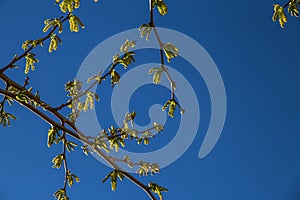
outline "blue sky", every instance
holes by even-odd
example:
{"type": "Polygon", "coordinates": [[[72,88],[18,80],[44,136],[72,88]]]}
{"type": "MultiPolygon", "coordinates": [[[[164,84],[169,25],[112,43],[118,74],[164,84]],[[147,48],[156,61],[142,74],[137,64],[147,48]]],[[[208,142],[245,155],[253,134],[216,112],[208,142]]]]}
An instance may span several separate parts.
{"type": "MultiPolygon", "coordinates": [[[[169,10],[167,16],[161,17],[156,13],[156,25],[179,31],[193,38],[204,47],[216,63],[224,81],[227,95],[227,113],[226,122],[220,139],[211,153],[203,160],[198,159],[198,154],[210,117],[210,103],[207,90],[201,77],[190,75],[192,84],[197,86],[197,95],[201,104],[201,124],[195,140],[183,156],[171,165],[163,169],[159,175],[142,179],[146,183],[150,180],[167,187],[170,191],[164,195],[166,199],[248,200],[249,199],[296,200],[300,198],[300,164],[299,160],[300,140],[299,116],[300,110],[299,75],[299,20],[290,18],[284,30],[271,21],[274,1],[207,1],[186,0],[181,2],[166,0],[169,10]]],[[[52,105],[57,105],[66,100],[63,84],[75,77],[80,65],[91,50],[102,41],[120,32],[133,28],[137,28],[140,24],[148,22],[148,1],[100,1],[97,5],[92,0],[83,2],[77,13],[87,27],[76,34],[65,30],[62,36],[63,44],[56,53],[49,54],[46,48],[35,50],[40,61],[35,72],[30,74],[30,82],[33,87],[40,90],[43,99],[47,99],[52,105]]],[[[60,151],[60,147],[46,148],[46,136],[49,126],[21,106],[17,106],[11,110],[18,118],[11,128],[0,128],[2,143],[0,149],[1,164],[0,199],[7,200],[28,199],[55,199],[52,195],[62,184],[62,170],[51,169],[51,160],[60,151]]],[[[0,0],[1,31],[0,66],[8,64],[14,54],[22,52],[21,44],[24,40],[42,37],[43,20],[61,15],[58,7],[54,6],[52,1],[16,1],[0,0]]],[[[71,168],[81,178],[81,182],[68,191],[72,200],[87,199],[147,199],[146,195],[138,188],[126,180],[119,186],[117,192],[112,192],[108,183],[102,185],[101,180],[111,170],[91,156],[87,157],[78,150],[69,157],[71,168]]],[[[142,95],[148,95],[154,98],[156,103],[163,103],[169,91],[159,87],[135,93],[136,100],[131,107],[141,113],[154,102],[147,101],[142,105],[142,95]]],[[[108,82],[98,89],[102,100],[96,106],[100,114],[108,116],[102,125],[108,127],[112,118],[107,110],[108,103],[105,97],[111,93],[111,88],[108,82]]],[[[168,120],[167,130],[153,141],[149,150],[159,148],[166,144],[173,138],[178,118],[172,121],[168,120]]],[[[147,62],[158,62],[155,52],[142,51],[143,55],[137,55],[138,65],[147,62]]],[[[183,59],[174,59],[174,68],[186,67],[184,74],[193,73],[183,59]]],[[[7,73],[21,83],[24,79],[23,69],[18,69],[7,73]]],[[[141,124],[147,123],[148,117],[143,115],[136,120],[141,124]]],[[[24,62],[19,62],[20,68],[24,67],[24,62]]],[[[143,146],[141,151],[148,150],[143,146]]]]}

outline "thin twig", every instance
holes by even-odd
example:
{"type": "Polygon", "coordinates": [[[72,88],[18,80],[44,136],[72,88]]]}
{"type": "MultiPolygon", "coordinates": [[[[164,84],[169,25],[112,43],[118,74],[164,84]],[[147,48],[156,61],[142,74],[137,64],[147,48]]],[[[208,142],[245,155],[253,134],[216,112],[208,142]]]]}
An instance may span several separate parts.
{"type": "MultiPolygon", "coordinates": [[[[63,132],[63,156],[64,168],[65,176],[63,189],[66,191],[68,179],[68,167],[66,153],[66,144],[67,146],[66,141],[67,141],[66,138],[66,134],[67,133],[63,132]]],[[[65,125],[63,124],[62,124],[63,126],[65,125]]]]}
{"type": "Polygon", "coordinates": [[[283,7],[284,8],[286,8],[289,4],[289,3],[293,1],[294,0],[291,0],[287,2],[283,7]]]}
{"type": "Polygon", "coordinates": [[[116,67],[119,63],[113,63],[112,66],[111,66],[109,71],[104,75],[100,77],[100,81],[94,81],[87,89],[82,92],[77,96],[71,99],[66,103],[64,103],[59,106],[55,108],[53,108],[57,111],[62,109],[72,104],[73,101],[77,100],[88,93],[90,90],[102,81],[106,79],[108,75],[112,74],[111,73],[116,67]]]}
{"type": "Polygon", "coordinates": [[[100,156],[109,164],[115,169],[121,171],[124,175],[126,177],[132,182],[143,190],[144,190],[147,195],[152,199],[150,200],[156,200],[156,198],[148,187],[134,177],[130,174],[122,169],[116,164],[100,149],[96,147],[94,147],[93,142],[89,140],[84,137],[80,137],[79,134],[78,129],[75,127],[74,131],[73,131],[58,123],[49,117],[33,106],[17,99],[15,95],[4,90],[0,89],[0,94],[9,97],[13,99],[28,109],[49,124],[58,128],[74,138],[80,141],[94,149],[96,153],[100,156]]]}
{"type": "MultiPolygon", "coordinates": [[[[4,72],[10,68],[12,68],[14,64],[18,61],[23,58],[37,46],[39,46],[37,45],[35,46],[30,46],[24,53],[19,56],[15,55],[11,62],[7,65],[4,67],[0,69],[0,72],[4,72]]],[[[42,38],[40,42],[43,42],[51,37],[51,36],[58,27],[58,25],[54,25],[52,28],[52,29],[46,36],[42,38]]],[[[65,18],[61,17],[61,23],[63,23],[68,19],[69,19],[71,13],[69,13],[64,17],[65,18]]]]}
{"type": "Polygon", "coordinates": [[[164,45],[160,37],[155,25],[154,20],[154,13],[153,0],[149,0],[150,2],[150,20],[149,24],[153,29],[155,36],[159,44],[160,48],[160,54],[161,66],[169,81],[171,89],[171,99],[174,100],[175,100],[175,91],[174,82],[169,73],[167,68],[165,67],[164,54],[163,45],[164,45]]]}

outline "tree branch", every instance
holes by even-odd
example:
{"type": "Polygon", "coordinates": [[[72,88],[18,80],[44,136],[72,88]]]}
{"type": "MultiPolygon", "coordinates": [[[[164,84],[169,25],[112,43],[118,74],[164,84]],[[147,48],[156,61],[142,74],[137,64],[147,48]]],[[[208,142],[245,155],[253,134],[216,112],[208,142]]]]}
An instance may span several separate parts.
{"type": "Polygon", "coordinates": [[[165,66],[163,47],[163,43],[159,35],[154,22],[154,11],[153,0],[149,0],[150,2],[150,20],[149,25],[153,28],[155,36],[159,44],[160,48],[160,54],[161,66],[169,81],[171,89],[171,99],[174,100],[175,100],[175,91],[174,82],[169,73],[167,68],[165,66]]]}
{"type": "MultiPolygon", "coordinates": [[[[4,72],[10,68],[12,68],[14,64],[18,61],[23,58],[37,46],[37,45],[35,46],[30,46],[25,52],[20,55],[21,56],[15,55],[14,57],[10,63],[4,67],[0,69],[0,72],[4,72]]],[[[52,29],[46,36],[42,38],[40,42],[43,42],[51,37],[51,36],[58,27],[58,25],[54,25],[52,28],[52,29]]],[[[61,21],[61,23],[63,23],[68,19],[69,19],[71,13],[69,13],[63,18],[64,17],[60,17],[61,21]]]]}
{"type": "Polygon", "coordinates": [[[33,106],[17,99],[15,95],[11,93],[4,90],[0,89],[0,94],[4,95],[5,97],[9,97],[13,99],[25,107],[49,124],[58,128],[74,138],[82,142],[87,145],[88,145],[100,156],[112,167],[117,170],[122,171],[125,177],[126,177],[132,182],[143,190],[144,190],[147,195],[153,200],[156,200],[156,198],[148,187],[134,177],[132,175],[125,171],[112,161],[101,149],[97,148],[98,147],[93,148],[93,143],[89,140],[84,137],[80,137],[78,133],[78,129],[74,126],[75,127],[74,131],[70,130],[69,129],[53,120],[49,117],[33,106]]]}

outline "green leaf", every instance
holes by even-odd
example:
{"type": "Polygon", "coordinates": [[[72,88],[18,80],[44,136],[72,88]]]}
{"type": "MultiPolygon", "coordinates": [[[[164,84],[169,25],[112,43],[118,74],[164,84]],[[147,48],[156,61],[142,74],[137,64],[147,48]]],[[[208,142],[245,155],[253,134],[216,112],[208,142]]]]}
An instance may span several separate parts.
{"type": "Polygon", "coordinates": [[[169,43],[164,44],[163,47],[164,52],[167,58],[167,59],[169,63],[171,59],[177,57],[178,55],[178,49],[174,44],[169,42],[169,43]]]}
{"type": "Polygon", "coordinates": [[[45,26],[44,27],[43,32],[47,32],[50,28],[53,28],[58,27],[58,32],[61,33],[62,33],[63,29],[63,26],[61,20],[60,22],[60,18],[57,18],[53,19],[48,19],[44,21],[45,26]]]}
{"type": "Polygon", "coordinates": [[[130,113],[126,113],[124,119],[124,127],[126,130],[129,129],[127,122],[129,122],[130,120],[132,128],[134,125],[134,120],[136,116],[136,112],[134,111],[130,113]]]}
{"type": "Polygon", "coordinates": [[[69,187],[72,187],[72,185],[73,187],[74,179],[77,183],[81,181],[80,180],[74,173],[73,175],[69,169],[67,172],[67,180],[69,187]]]}
{"type": "Polygon", "coordinates": [[[287,18],[284,12],[284,8],[278,4],[274,4],[273,7],[274,5],[274,13],[272,17],[272,19],[275,23],[278,20],[281,27],[282,28],[284,28],[285,23],[287,22],[287,18]]]}
{"type": "Polygon", "coordinates": [[[56,157],[54,157],[52,161],[53,165],[52,167],[55,168],[59,169],[62,165],[64,159],[64,155],[62,154],[57,155],[56,157]]]}
{"type": "Polygon", "coordinates": [[[136,45],[136,41],[130,41],[127,39],[126,39],[125,43],[121,45],[120,50],[121,52],[126,53],[128,52],[129,48],[134,48],[136,45]]]}
{"type": "Polygon", "coordinates": [[[164,125],[159,124],[156,122],[154,122],[153,126],[157,132],[160,132],[164,130],[164,125]]]}
{"type": "Polygon", "coordinates": [[[26,60],[25,73],[26,74],[28,74],[31,68],[32,71],[36,70],[35,69],[35,64],[39,62],[39,60],[35,58],[36,55],[32,53],[27,53],[26,57],[25,55],[26,60]]]}
{"type": "Polygon", "coordinates": [[[54,194],[54,195],[57,200],[69,200],[69,198],[66,194],[66,193],[65,189],[61,189],[57,190],[54,194]]]}
{"type": "Polygon", "coordinates": [[[299,16],[299,12],[298,8],[297,3],[295,0],[291,0],[293,1],[290,1],[288,9],[288,13],[289,12],[291,16],[297,17],[299,16]]]}
{"type": "Polygon", "coordinates": [[[22,43],[22,48],[24,51],[28,49],[30,47],[35,47],[40,44],[43,48],[44,43],[43,45],[43,38],[39,38],[41,39],[33,40],[27,40],[22,43]]]}
{"type": "Polygon", "coordinates": [[[146,40],[147,42],[150,38],[150,35],[152,28],[150,25],[151,24],[142,24],[138,29],[140,32],[140,37],[142,38],[146,36],[146,40]]]}
{"type": "Polygon", "coordinates": [[[75,9],[79,8],[80,4],[80,0],[56,0],[55,3],[55,4],[59,4],[57,3],[61,2],[59,5],[61,11],[65,13],[67,12],[71,12],[70,13],[74,11],[74,7],[75,9]]]}
{"type": "Polygon", "coordinates": [[[51,38],[49,47],[48,51],[51,53],[54,51],[52,50],[57,50],[58,46],[58,43],[62,44],[62,43],[61,39],[55,34],[52,34],[50,38],[50,40],[51,38]]]}
{"type": "Polygon", "coordinates": [[[150,172],[152,176],[153,175],[156,173],[159,173],[160,171],[159,165],[156,163],[150,164],[149,162],[145,162],[141,161],[140,164],[140,166],[138,170],[137,169],[137,173],[141,176],[147,176],[150,172]]]}
{"type": "Polygon", "coordinates": [[[60,140],[59,128],[52,126],[51,127],[48,132],[47,146],[50,147],[54,144],[52,143],[58,143],[61,139],[60,140]]]}
{"type": "Polygon", "coordinates": [[[92,81],[94,80],[98,82],[98,84],[101,84],[102,79],[101,78],[102,71],[99,72],[99,73],[89,78],[87,81],[88,84],[92,81]]]}
{"type": "Polygon", "coordinates": [[[84,104],[83,105],[81,109],[85,112],[88,110],[93,110],[94,108],[94,102],[95,98],[97,100],[99,100],[99,96],[96,94],[92,92],[88,92],[86,95],[86,99],[84,104]]]}
{"type": "Polygon", "coordinates": [[[118,179],[122,181],[124,178],[124,176],[122,172],[117,170],[115,170],[111,172],[102,180],[102,183],[106,182],[110,177],[111,181],[111,188],[114,192],[116,190],[117,186],[117,181],[118,179]]]}
{"type": "Polygon", "coordinates": [[[149,189],[153,192],[157,194],[159,196],[160,200],[163,200],[163,196],[162,196],[161,192],[166,192],[169,190],[163,187],[158,185],[158,184],[150,182],[148,185],[149,189]]]}
{"type": "Polygon", "coordinates": [[[84,24],[82,22],[79,17],[75,16],[76,15],[71,14],[69,18],[70,30],[72,32],[77,32],[79,31],[79,27],[84,28],[85,28],[84,24]]]}
{"type": "Polygon", "coordinates": [[[88,152],[87,145],[84,145],[80,148],[82,149],[84,154],[87,156],[88,156],[88,152]]]}
{"type": "Polygon", "coordinates": [[[162,67],[158,68],[159,67],[153,67],[155,68],[151,68],[148,72],[148,74],[152,74],[154,71],[153,78],[153,83],[155,84],[159,84],[161,81],[161,77],[163,72],[163,68],[162,67]]]}
{"type": "Polygon", "coordinates": [[[93,146],[95,146],[100,149],[102,149],[106,151],[108,153],[111,151],[109,150],[106,142],[108,138],[107,132],[104,129],[102,132],[98,133],[98,136],[94,139],[94,143],[93,146]]]}
{"type": "Polygon", "coordinates": [[[71,97],[75,97],[80,93],[82,86],[82,82],[81,82],[78,80],[74,79],[73,81],[70,81],[65,84],[65,92],[66,90],[69,94],[67,95],[71,97]]]}
{"type": "Polygon", "coordinates": [[[169,107],[168,115],[173,118],[174,116],[174,112],[176,108],[176,101],[171,99],[172,100],[168,100],[164,105],[162,109],[164,111],[169,107]]]}
{"type": "Polygon", "coordinates": [[[168,9],[164,1],[162,0],[153,0],[153,3],[155,7],[156,5],[160,14],[160,15],[164,16],[163,15],[167,14],[168,10],[168,9]]]}
{"type": "MultiPolygon", "coordinates": [[[[16,117],[13,115],[4,111],[3,109],[0,113],[0,124],[5,127],[7,126],[10,127],[11,125],[11,119],[16,120],[16,117]]],[[[2,109],[1,105],[0,108],[2,109]]]]}
{"type": "Polygon", "coordinates": [[[120,79],[120,76],[114,69],[111,73],[111,84],[113,88],[115,84],[119,83],[120,79]]]}
{"type": "Polygon", "coordinates": [[[67,151],[69,152],[74,151],[75,147],[79,146],[75,143],[70,141],[66,141],[65,143],[67,151]]]}
{"type": "Polygon", "coordinates": [[[114,63],[119,63],[123,65],[126,70],[128,66],[128,65],[135,61],[134,57],[132,57],[136,54],[133,51],[127,52],[121,57],[123,58],[119,58],[118,54],[115,58],[114,56],[114,63]]]}

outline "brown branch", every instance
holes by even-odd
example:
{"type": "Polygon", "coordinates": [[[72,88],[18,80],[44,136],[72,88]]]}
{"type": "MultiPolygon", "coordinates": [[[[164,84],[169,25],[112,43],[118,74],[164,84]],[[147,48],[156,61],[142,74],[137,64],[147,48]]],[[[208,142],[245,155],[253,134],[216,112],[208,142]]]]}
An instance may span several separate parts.
{"type": "Polygon", "coordinates": [[[93,142],[92,142],[84,137],[80,137],[78,129],[75,127],[75,132],[58,123],[49,117],[33,106],[17,99],[15,95],[4,90],[0,89],[0,94],[5,95],[3,96],[9,97],[13,99],[28,109],[33,113],[49,124],[50,124],[58,128],[74,138],[80,141],[89,146],[110,165],[115,169],[121,171],[124,175],[126,177],[132,182],[143,190],[144,190],[147,195],[153,200],[156,200],[156,198],[148,187],[134,177],[130,174],[122,169],[116,164],[100,149],[96,147],[93,148],[93,142]]]}
{"type": "MultiPolygon", "coordinates": [[[[29,92],[20,85],[11,79],[3,73],[0,70],[0,78],[10,86],[11,86],[21,91],[24,91],[27,97],[36,102],[40,104],[43,108],[51,113],[60,120],[68,125],[74,130],[76,130],[74,123],[73,123],[67,119],[57,111],[51,106],[47,103],[43,101],[42,100],[31,93],[29,92]]],[[[82,137],[84,137],[83,134],[82,137]]]]}
{"type": "MultiPolygon", "coordinates": [[[[9,97],[23,106],[43,120],[49,124],[58,128],[63,131],[63,137],[66,142],[65,133],[76,139],[80,141],[94,149],[96,153],[100,156],[112,167],[117,170],[122,171],[123,175],[127,178],[133,183],[142,189],[152,200],[156,200],[156,198],[148,187],[138,180],[133,176],[127,172],[123,170],[110,158],[100,149],[98,147],[94,147],[93,142],[88,139],[85,135],[78,130],[74,123],[73,123],[59,113],[57,109],[59,108],[61,109],[66,106],[70,104],[70,102],[57,108],[52,107],[47,103],[43,101],[38,97],[27,91],[25,88],[27,86],[26,79],[24,85],[22,86],[14,81],[3,73],[10,68],[13,68],[15,63],[24,57],[33,50],[36,46],[31,45],[28,49],[23,52],[20,56],[15,55],[9,64],[4,67],[0,69],[0,79],[6,83],[7,87],[11,86],[24,93],[30,102],[35,102],[41,105],[41,107],[50,113],[60,121],[61,123],[56,122],[55,120],[48,116],[43,112],[29,103],[23,101],[18,99],[16,94],[7,91],[8,87],[6,90],[0,89],[0,94],[4,95],[4,100],[9,97]],[[65,127],[66,123],[70,128],[65,127]]],[[[67,180],[67,175],[68,171],[67,164],[65,156],[66,150],[66,145],[64,144],[63,150],[65,171],[66,175],[65,179],[64,188],[66,188],[67,180]]],[[[58,27],[58,25],[54,25],[49,33],[44,37],[40,39],[40,43],[50,38],[55,31],[58,27]]],[[[111,68],[101,79],[105,79],[111,72],[115,68],[117,64],[114,64],[111,68]]],[[[164,65],[162,44],[158,35],[158,40],[160,41],[162,65],[164,65]]],[[[67,13],[69,14],[65,17],[60,17],[62,24],[69,18],[71,13],[67,13]]],[[[91,87],[80,95],[82,96],[97,84],[97,80],[90,86],[91,87]]],[[[153,16],[153,9],[150,10],[153,16]]],[[[155,28],[153,22],[153,26],[155,30],[155,28]]],[[[165,71],[167,73],[166,68],[165,71]]]]}
{"type": "Polygon", "coordinates": [[[30,79],[27,75],[24,81],[23,87],[25,90],[26,86],[30,85],[29,84],[29,79],[30,79]]]}
{"type": "MultiPolygon", "coordinates": [[[[4,67],[0,69],[0,72],[4,72],[10,68],[12,68],[14,64],[18,61],[23,58],[37,46],[39,46],[37,45],[35,46],[30,46],[25,52],[20,55],[21,56],[15,55],[14,57],[10,63],[4,67]]],[[[58,27],[58,25],[54,25],[51,30],[46,36],[42,38],[40,42],[43,42],[51,37],[51,36],[58,27]]],[[[71,13],[69,13],[63,18],[64,17],[60,17],[61,21],[61,23],[63,23],[68,19],[69,19],[71,13]]]]}
{"type": "Polygon", "coordinates": [[[66,144],[67,146],[66,142],[67,142],[66,138],[66,134],[67,133],[63,132],[63,154],[62,152],[63,156],[64,168],[65,176],[63,189],[66,191],[68,179],[68,167],[66,153],[66,144]]]}
{"type": "Polygon", "coordinates": [[[49,124],[50,124],[62,130],[63,131],[67,132],[68,134],[76,139],[80,140],[81,139],[77,133],[73,131],[70,130],[64,126],[63,126],[59,123],[55,121],[39,110],[33,106],[24,102],[21,101],[16,98],[16,95],[1,89],[0,90],[0,94],[1,94],[12,99],[21,104],[21,105],[25,107],[33,113],[35,114],[43,120],[49,124]]]}

